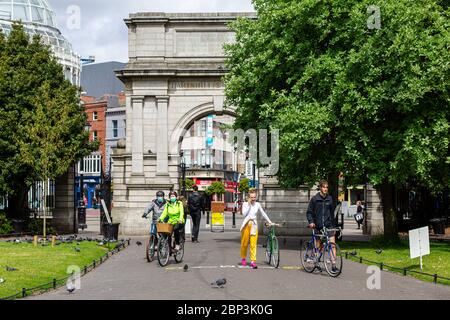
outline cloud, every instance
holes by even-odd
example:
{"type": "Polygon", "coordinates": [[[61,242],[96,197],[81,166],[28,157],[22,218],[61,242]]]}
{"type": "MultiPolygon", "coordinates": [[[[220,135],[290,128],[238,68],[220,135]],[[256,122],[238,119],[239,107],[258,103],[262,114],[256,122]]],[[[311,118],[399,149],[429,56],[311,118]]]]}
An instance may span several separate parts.
{"type": "Polygon", "coordinates": [[[75,51],[83,57],[94,55],[97,62],[110,61],[117,61],[126,62],[128,53],[128,37],[127,28],[123,20],[128,17],[130,13],[143,12],[242,12],[254,11],[251,0],[133,0],[126,1],[120,0],[49,0],[50,4],[56,13],[59,27],[64,36],[71,42],[75,51]],[[67,10],[71,6],[77,6],[80,10],[80,28],[75,29],[71,27],[75,13],[67,10]]]}

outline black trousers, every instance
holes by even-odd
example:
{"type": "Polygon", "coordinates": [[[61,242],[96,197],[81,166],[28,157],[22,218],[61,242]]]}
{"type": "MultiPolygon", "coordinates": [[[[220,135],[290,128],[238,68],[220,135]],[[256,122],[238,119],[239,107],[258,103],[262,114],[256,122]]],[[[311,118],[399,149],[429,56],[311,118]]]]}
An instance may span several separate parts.
{"type": "Polygon", "coordinates": [[[182,233],[184,230],[184,225],[182,224],[176,224],[174,227],[174,232],[175,244],[178,245],[180,244],[180,238],[183,237],[182,233]]]}
{"type": "Polygon", "coordinates": [[[192,212],[190,213],[193,225],[192,232],[192,239],[195,240],[193,241],[198,240],[198,236],[199,232],[201,217],[201,212],[199,211],[197,212],[192,212]]]}

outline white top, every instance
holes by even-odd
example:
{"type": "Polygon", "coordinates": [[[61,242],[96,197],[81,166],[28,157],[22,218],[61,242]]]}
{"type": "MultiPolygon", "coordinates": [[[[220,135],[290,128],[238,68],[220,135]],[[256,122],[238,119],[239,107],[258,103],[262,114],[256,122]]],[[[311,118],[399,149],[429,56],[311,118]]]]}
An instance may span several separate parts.
{"type": "Polygon", "coordinates": [[[244,220],[240,230],[242,231],[242,230],[246,225],[249,221],[253,221],[251,235],[255,235],[256,234],[257,226],[257,215],[259,211],[263,217],[267,222],[271,224],[272,223],[270,219],[266,213],[261,206],[259,202],[255,202],[253,205],[249,205],[248,201],[243,203],[242,211],[243,217],[244,215],[244,220]]]}

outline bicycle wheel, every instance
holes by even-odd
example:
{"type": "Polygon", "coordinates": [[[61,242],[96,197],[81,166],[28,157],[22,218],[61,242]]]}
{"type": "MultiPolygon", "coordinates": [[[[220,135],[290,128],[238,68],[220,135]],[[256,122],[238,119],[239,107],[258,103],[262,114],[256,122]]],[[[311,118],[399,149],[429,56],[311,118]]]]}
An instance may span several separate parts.
{"type": "Polygon", "coordinates": [[[146,249],[146,257],[148,262],[152,262],[154,260],[156,241],[156,239],[155,235],[152,234],[149,238],[146,249]]]}
{"type": "Polygon", "coordinates": [[[158,255],[157,255],[160,266],[162,267],[167,266],[170,255],[169,238],[167,235],[163,235],[159,238],[158,245],[158,255]]]}
{"type": "Polygon", "coordinates": [[[306,272],[311,273],[315,270],[316,266],[316,259],[314,251],[314,244],[312,241],[308,241],[303,243],[302,244],[300,255],[301,264],[306,272]]]}
{"type": "Polygon", "coordinates": [[[273,237],[272,242],[272,251],[271,260],[271,264],[273,267],[277,268],[279,267],[280,259],[280,255],[278,241],[276,237],[273,237]]]}
{"type": "Polygon", "coordinates": [[[332,242],[328,243],[324,251],[324,262],[325,268],[328,274],[332,277],[336,277],[340,275],[342,271],[343,259],[340,250],[339,246],[336,244],[332,242]]]}
{"type": "Polygon", "coordinates": [[[265,255],[266,263],[269,264],[271,263],[271,240],[269,235],[267,238],[267,239],[265,251],[265,255]]]}
{"type": "Polygon", "coordinates": [[[184,240],[183,240],[181,241],[180,242],[180,250],[179,250],[174,254],[174,258],[177,263],[181,263],[183,259],[184,255],[184,240]]]}

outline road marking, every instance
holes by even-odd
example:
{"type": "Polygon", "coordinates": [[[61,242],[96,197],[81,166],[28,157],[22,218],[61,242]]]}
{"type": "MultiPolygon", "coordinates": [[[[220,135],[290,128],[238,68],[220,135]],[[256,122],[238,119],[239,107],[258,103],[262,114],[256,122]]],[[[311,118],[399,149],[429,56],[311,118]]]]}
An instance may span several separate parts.
{"type": "MultiPolygon", "coordinates": [[[[221,265],[219,266],[197,266],[189,267],[189,269],[215,269],[219,268],[223,269],[228,268],[247,269],[251,269],[251,267],[250,266],[232,265],[221,265]]],[[[279,266],[278,270],[279,269],[288,270],[302,270],[303,268],[299,266],[291,266],[285,265],[287,266],[279,266]]],[[[166,267],[165,270],[183,270],[183,267],[166,267]]],[[[258,266],[258,269],[276,269],[275,267],[271,266],[258,266]]]]}

